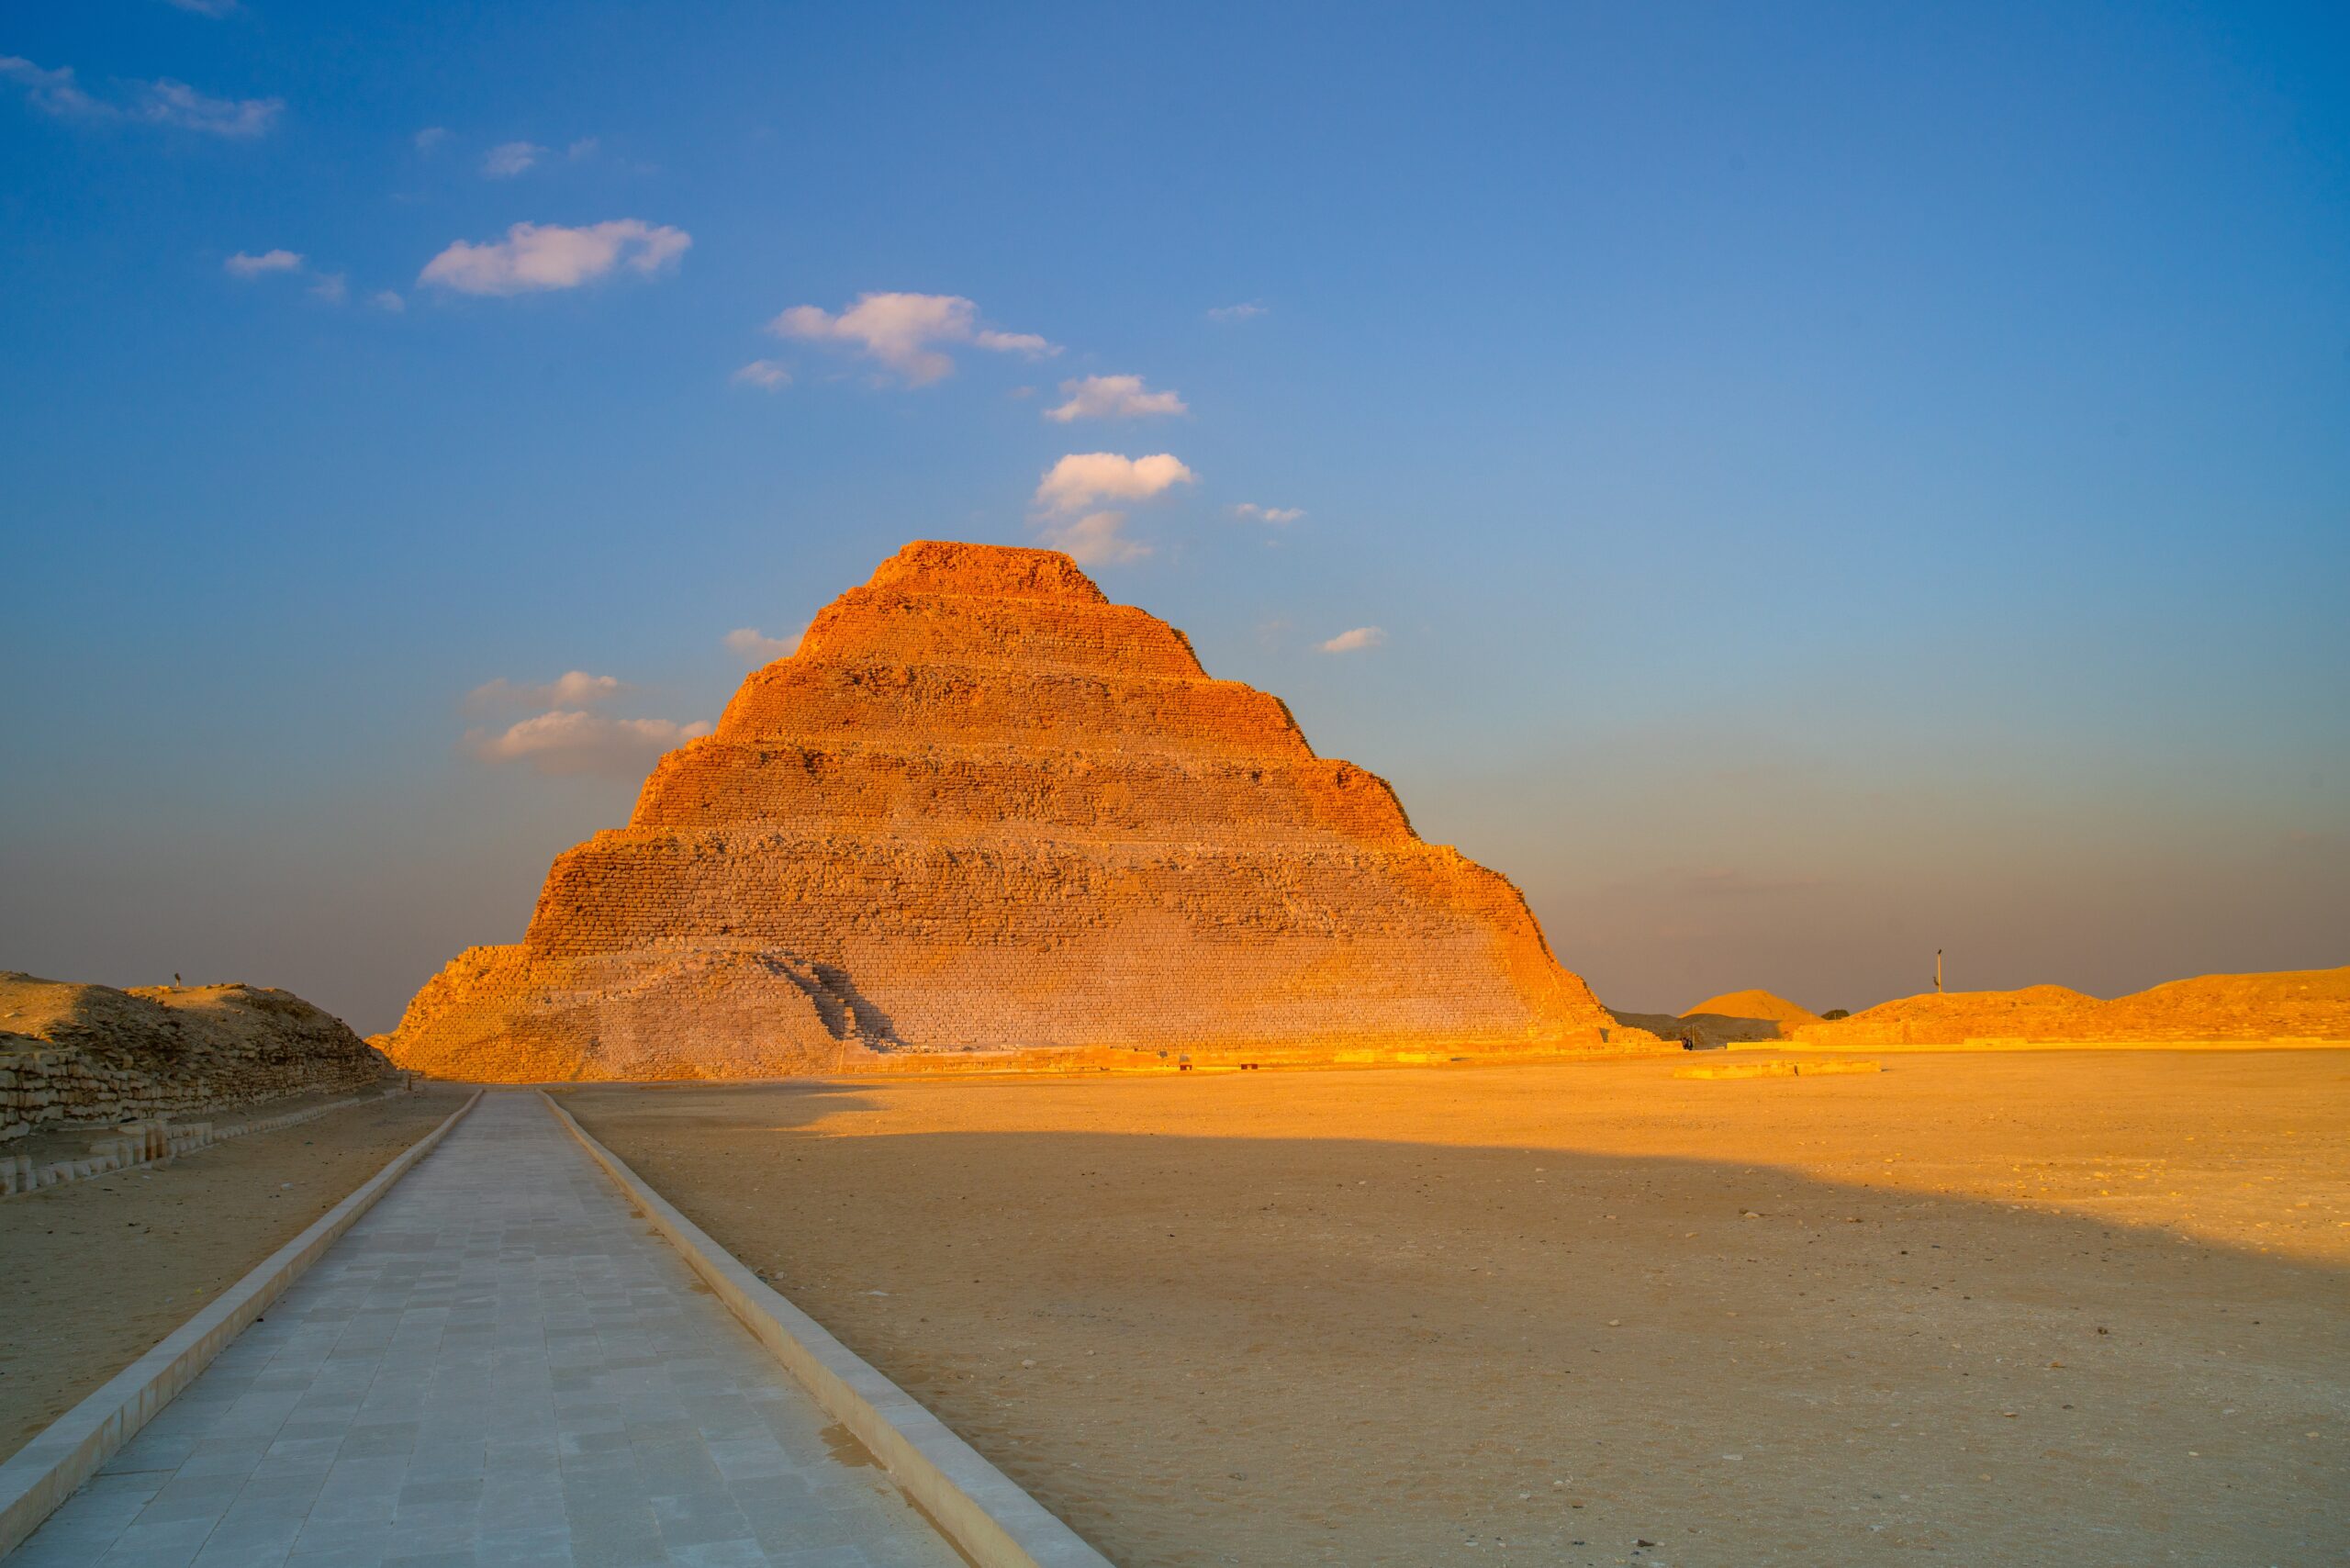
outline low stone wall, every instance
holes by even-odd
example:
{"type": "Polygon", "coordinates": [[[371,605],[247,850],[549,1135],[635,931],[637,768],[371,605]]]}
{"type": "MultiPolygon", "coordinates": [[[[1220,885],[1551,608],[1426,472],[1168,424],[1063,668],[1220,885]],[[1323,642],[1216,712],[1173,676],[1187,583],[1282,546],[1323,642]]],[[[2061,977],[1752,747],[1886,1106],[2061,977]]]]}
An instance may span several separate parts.
{"type": "Polygon", "coordinates": [[[0,1197],[10,1196],[194,1153],[221,1141],[303,1124],[368,1097],[356,1095],[271,1116],[224,1125],[207,1121],[174,1125],[159,1118],[107,1128],[93,1140],[88,1157],[37,1164],[29,1156],[0,1154],[0,1197]]]}
{"type": "Polygon", "coordinates": [[[9,1036],[0,1036],[0,1143],[62,1126],[98,1126],[204,1114],[298,1094],[358,1090],[382,1081],[386,1069],[378,1057],[253,1062],[247,1070],[218,1067],[184,1078],[129,1066],[115,1066],[84,1052],[69,1050],[6,1050],[9,1036]]]}

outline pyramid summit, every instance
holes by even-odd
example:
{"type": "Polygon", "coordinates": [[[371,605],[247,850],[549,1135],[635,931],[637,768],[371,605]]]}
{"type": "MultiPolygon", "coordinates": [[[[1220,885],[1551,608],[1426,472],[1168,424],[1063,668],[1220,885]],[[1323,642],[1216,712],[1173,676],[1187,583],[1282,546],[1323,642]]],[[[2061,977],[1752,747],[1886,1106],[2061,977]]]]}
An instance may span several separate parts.
{"type": "Polygon", "coordinates": [[[1519,892],[1502,877],[1416,834],[1387,783],[1349,763],[1316,756],[1277,697],[1205,674],[1184,634],[1138,608],[1113,604],[1067,554],[1036,549],[917,541],[816,616],[796,652],[749,675],[713,733],[660,758],[625,829],[603,832],[556,858],[520,945],[468,948],[418,993],[386,1047],[403,1067],[488,1081],[767,1076],[944,1063],[941,1053],[1018,1053],[1037,1064],[1137,1052],[1287,1060],[1383,1059],[1449,1050],[1539,1053],[1637,1043],[1554,958],[1519,892]]]}

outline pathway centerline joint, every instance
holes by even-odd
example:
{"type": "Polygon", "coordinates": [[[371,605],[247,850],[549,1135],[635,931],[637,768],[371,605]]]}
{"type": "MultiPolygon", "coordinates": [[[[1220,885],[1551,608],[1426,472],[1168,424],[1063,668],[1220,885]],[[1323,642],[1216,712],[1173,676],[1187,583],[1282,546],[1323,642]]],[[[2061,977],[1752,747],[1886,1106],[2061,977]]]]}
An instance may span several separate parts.
{"type": "Polygon", "coordinates": [[[527,1092],[492,1092],[206,1370],[6,1560],[6,1568],[379,1568],[406,1562],[589,1568],[789,1563],[834,1568],[957,1568],[958,1556],[878,1468],[835,1456],[836,1424],[736,1321],[527,1092]]]}

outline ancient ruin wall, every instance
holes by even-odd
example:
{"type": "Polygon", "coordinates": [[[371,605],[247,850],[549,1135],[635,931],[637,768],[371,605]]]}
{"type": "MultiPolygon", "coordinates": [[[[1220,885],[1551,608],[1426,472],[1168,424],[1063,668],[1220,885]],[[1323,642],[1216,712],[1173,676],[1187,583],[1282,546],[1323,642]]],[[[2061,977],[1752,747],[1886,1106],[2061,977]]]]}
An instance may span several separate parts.
{"type": "Polygon", "coordinates": [[[1066,556],[1051,552],[921,542],[818,615],[795,655],[750,674],[711,735],[660,759],[626,828],[599,834],[556,858],[522,944],[469,950],[420,992],[388,1047],[404,1064],[474,1078],[686,1077],[817,1071],[968,1052],[1255,1052],[1304,1060],[1449,1048],[1537,1051],[1654,1042],[1616,1025],[1550,954],[1521,896],[1501,877],[1415,834],[1392,789],[1358,767],[1315,756],[1284,705],[1263,691],[1207,677],[1182,634],[1139,610],[1112,604],[1066,556]]]}
{"type": "Polygon", "coordinates": [[[287,992],[238,985],[144,988],[131,991],[53,981],[10,971],[0,975],[0,1142],[55,1126],[84,1126],[210,1112],[291,1094],[361,1089],[390,1075],[389,1062],[340,1021],[287,992]]]}

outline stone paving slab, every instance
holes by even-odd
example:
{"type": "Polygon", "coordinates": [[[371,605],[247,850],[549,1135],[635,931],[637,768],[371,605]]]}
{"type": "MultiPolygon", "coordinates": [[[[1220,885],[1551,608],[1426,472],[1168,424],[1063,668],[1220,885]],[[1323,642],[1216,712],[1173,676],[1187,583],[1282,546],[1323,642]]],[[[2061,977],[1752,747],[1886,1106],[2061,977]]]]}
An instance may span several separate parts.
{"type": "Polygon", "coordinates": [[[793,1568],[957,1568],[958,1556],[649,1228],[530,1092],[493,1092],[319,1262],[12,1555],[6,1568],[631,1568],[786,1564],[793,1568]]]}

